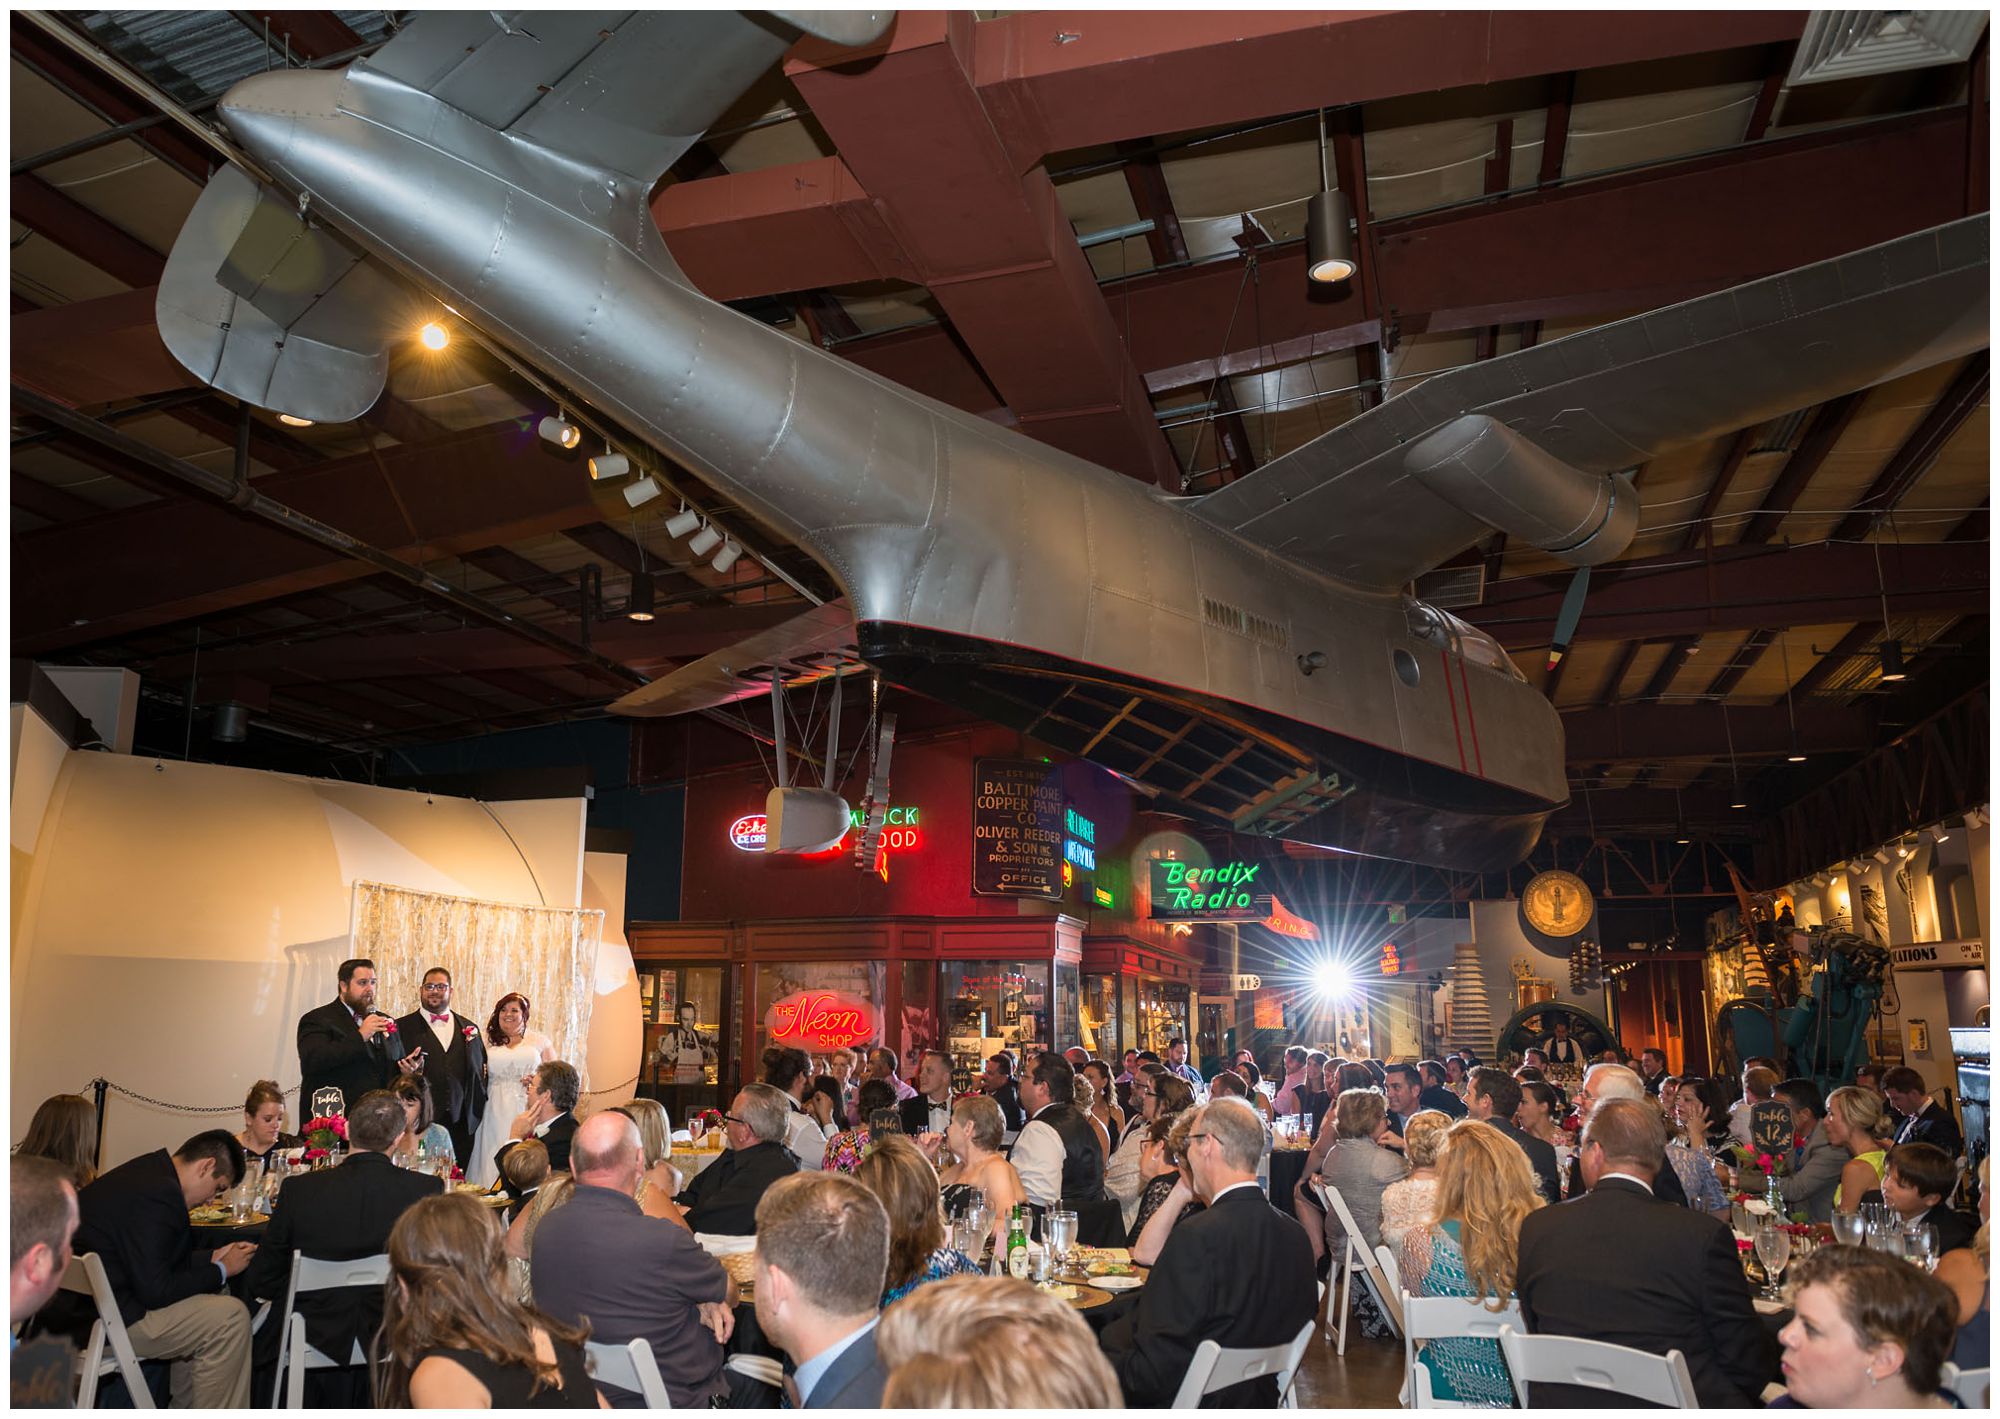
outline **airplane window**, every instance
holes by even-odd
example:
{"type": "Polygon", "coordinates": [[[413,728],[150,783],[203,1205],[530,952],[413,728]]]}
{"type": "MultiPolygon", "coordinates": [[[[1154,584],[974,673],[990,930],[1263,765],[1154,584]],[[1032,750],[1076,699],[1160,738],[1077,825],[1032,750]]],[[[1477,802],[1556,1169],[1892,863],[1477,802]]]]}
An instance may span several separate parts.
{"type": "Polygon", "coordinates": [[[1443,613],[1420,602],[1411,602],[1406,608],[1406,630],[1411,637],[1440,649],[1449,648],[1451,632],[1448,624],[1449,618],[1443,613]]]}
{"type": "Polygon", "coordinates": [[[1453,634],[1454,647],[1465,663],[1509,676],[1523,683],[1527,680],[1513,660],[1492,637],[1447,613],[1437,612],[1438,616],[1447,622],[1453,634]]]}
{"type": "Polygon", "coordinates": [[[1393,650],[1392,658],[1396,676],[1405,686],[1413,689],[1418,687],[1421,679],[1421,672],[1417,660],[1408,650],[1398,647],[1393,650]]]}

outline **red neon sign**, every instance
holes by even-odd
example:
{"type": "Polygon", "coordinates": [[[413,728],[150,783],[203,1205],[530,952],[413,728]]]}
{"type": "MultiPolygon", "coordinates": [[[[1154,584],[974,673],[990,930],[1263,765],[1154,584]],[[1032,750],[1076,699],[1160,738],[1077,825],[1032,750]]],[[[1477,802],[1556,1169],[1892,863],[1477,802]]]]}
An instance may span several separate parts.
{"type": "MultiPolygon", "coordinates": [[[[728,831],[731,844],[740,851],[761,853],[765,850],[768,829],[767,816],[760,812],[741,816],[731,824],[728,831]]],[[[881,830],[878,841],[880,849],[893,852],[915,851],[923,845],[920,830],[914,823],[901,824],[894,821],[894,815],[906,812],[914,818],[916,810],[892,810],[892,822],[881,830]]],[[[849,850],[850,833],[841,843],[823,853],[808,855],[816,857],[833,857],[849,850]]]]}
{"type": "Polygon", "coordinates": [[[797,992],[772,1003],[764,1019],[773,1042],[820,1048],[849,1047],[876,1039],[876,1008],[868,1001],[841,993],[809,990],[797,992]]]}

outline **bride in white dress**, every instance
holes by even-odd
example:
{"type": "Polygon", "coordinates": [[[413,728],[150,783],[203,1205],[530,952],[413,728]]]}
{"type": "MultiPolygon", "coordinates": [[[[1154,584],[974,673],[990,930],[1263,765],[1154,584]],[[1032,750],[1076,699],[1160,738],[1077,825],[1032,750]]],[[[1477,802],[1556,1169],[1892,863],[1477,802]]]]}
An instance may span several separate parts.
{"type": "Polygon", "coordinates": [[[472,1157],[464,1163],[467,1180],[489,1187],[499,1179],[494,1156],[509,1140],[512,1123],[526,1108],[526,1082],[540,1064],[554,1060],[553,1046],[547,1037],[528,1030],[529,1001],[516,992],[501,997],[489,1027],[487,1058],[487,1105],[472,1148],[472,1157]]]}

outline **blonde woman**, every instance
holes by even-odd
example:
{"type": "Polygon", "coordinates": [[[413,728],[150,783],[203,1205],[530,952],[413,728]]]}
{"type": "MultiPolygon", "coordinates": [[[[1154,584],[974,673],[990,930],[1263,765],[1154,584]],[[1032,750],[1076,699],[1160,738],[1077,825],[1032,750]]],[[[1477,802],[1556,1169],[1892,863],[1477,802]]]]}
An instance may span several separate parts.
{"type": "Polygon", "coordinates": [[[1885,1168],[1888,1142],[1892,1131],[1882,1098],[1872,1091],[1850,1086],[1834,1089],[1827,1097],[1823,1126],[1828,1142],[1852,1155],[1843,1168],[1833,1201],[1833,1210],[1844,1213],[1857,1212],[1864,1194],[1879,1189],[1885,1168]]]}
{"type": "Polygon", "coordinates": [[[679,1171],[671,1161],[671,1125],[665,1107],[654,1099],[633,1099],[614,1110],[632,1119],[640,1134],[645,1170],[641,1176],[635,1199],[645,1215],[664,1219],[685,1227],[684,1210],[672,1200],[683,1186],[679,1171]]]}
{"type": "Polygon", "coordinates": [[[569,1201],[573,1187],[573,1179],[568,1172],[551,1173],[526,1206],[521,1207],[506,1233],[503,1246],[510,1268],[517,1298],[524,1306],[532,1303],[530,1264],[534,1234],[542,1218],[549,1212],[569,1201]]]}
{"type": "Polygon", "coordinates": [[[1433,1214],[1433,1203],[1437,1185],[1437,1162],[1453,1120],[1441,1111],[1426,1109],[1413,1114],[1406,1123],[1404,1132],[1405,1156],[1411,1171],[1407,1177],[1383,1190],[1381,1208],[1381,1238],[1393,1251],[1400,1251],[1404,1235],[1413,1228],[1427,1225],[1433,1214]]]}
{"type": "MultiPolygon", "coordinates": [[[[1489,1309],[1499,1311],[1514,1291],[1520,1225],[1527,1215],[1545,1204],[1524,1150],[1488,1123],[1467,1119],[1450,1126],[1439,1159],[1433,1218],[1405,1234],[1399,1263],[1404,1286],[1413,1296],[1456,1296],[1481,1299],[1489,1309]]],[[[1516,1403],[1512,1384],[1496,1341],[1466,1337],[1428,1341],[1422,1350],[1436,1397],[1467,1405],[1508,1407],[1516,1403]]]]}
{"type": "Polygon", "coordinates": [[[1067,1303],[1013,1278],[958,1276],[937,1281],[884,1311],[874,1337],[880,1363],[888,1375],[881,1406],[887,1409],[1088,1409],[1124,1407],[1117,1378],[1086,1322],[1067,1303]]]}

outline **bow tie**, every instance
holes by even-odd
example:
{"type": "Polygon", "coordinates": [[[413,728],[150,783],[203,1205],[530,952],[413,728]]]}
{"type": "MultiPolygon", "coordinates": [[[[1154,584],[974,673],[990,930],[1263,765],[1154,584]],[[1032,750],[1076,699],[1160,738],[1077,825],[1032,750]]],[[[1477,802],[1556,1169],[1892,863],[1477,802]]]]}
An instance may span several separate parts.
{"type": "Polygon", "coordinates": [[[448,1013],[440,1014],[432,1013],[428,1016],[433,1022],[440,1023],[449,1023],[451,1017],[448,1013]]]}

